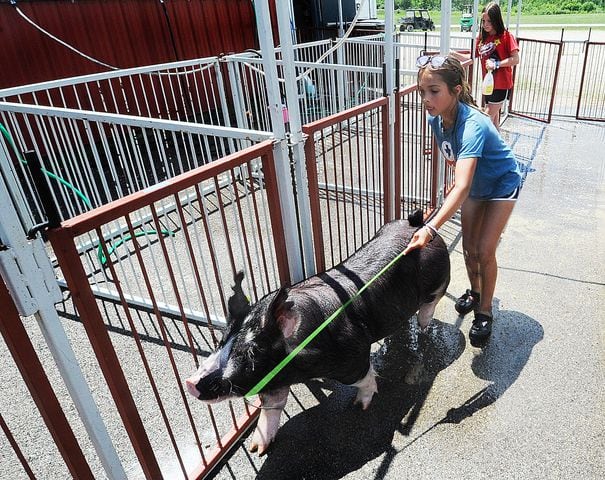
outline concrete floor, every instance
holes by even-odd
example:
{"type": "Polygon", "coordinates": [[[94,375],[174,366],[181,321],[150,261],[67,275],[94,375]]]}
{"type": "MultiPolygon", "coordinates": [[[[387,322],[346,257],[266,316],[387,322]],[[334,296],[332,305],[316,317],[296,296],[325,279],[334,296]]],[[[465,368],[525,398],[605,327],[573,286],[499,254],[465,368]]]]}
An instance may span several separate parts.
{"type": "Polygon", "coordinates": [[[392,338],[375,354],[379,377],[379,391],[367,412],[351,407],[354,389],[327,381],[294,387],[277,440],[267,456],[260,458],[246,453],[246,439],[215,475],[216,479],[468,479],[605,479],[605,225],[605,125],[556,120],[550,126],[519,118],[508,118],[504,125],[504,136],[513,147],[526,175],[521,195],[498,249],[499,275],[494,304],[495,322],[491,341],[483,350],[472,347],[467,338],[472,316],[460,319],[453,308],[454,299],[468,287],[462,256],[458,222],[454,219],[441,230],[451,248],[452,282],[436,313],[436,327],[428,343],[423,364],[410,354],[405,338],[392,338]]]}

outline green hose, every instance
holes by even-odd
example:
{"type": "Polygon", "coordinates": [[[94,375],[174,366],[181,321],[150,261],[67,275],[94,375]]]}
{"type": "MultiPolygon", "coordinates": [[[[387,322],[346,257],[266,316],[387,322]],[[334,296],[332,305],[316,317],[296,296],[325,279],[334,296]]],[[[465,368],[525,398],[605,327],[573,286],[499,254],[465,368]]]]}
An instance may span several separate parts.
{"type": "MultiPolygon", "coordinates": [[[[63,185],[70,189],[79,197],[80,197],[87,207],[92,208],[92,205],[89,199],[77,188],[62,178],[47,170],[42,167],[42,172],[46,174],[50,178],[56,180],[63,185]]],[[[27,165],[27,161],[23,159],[14,142],[11,136],[4,126],[4,125],[0,123],[0,129],[10,146],[11,146],[17,157],[24,165],[27,165]]]]}
{"type": "MultiPolygon", "coordinates": [[[[121,245],[127,241],[132,239],[133,237],[132,235],[128,234],[114,243],[114,244],[107,249],[108,256],[110,255],[121,245]]],[[[104,266],[107,262],[107,258],[102,250],[101,245],[98,246],[97,256],[100,263],[104,266]]],[[[157,230],[145,230],[147,231],[136,232],[134,235],[134,238],[149,234],[157,234],[157,230]]],[[[173,236],[176,234],[169,230],[161,230],[161,234],[165,236],[173,236]]]]}
{"type": "MultiPolygon", "coordinates": [[[[92,204],[86,195],[80,190],[72,184],[68,182],[64,179],[49,171],[41,167],[42,172],[52,179],[57,181],[62,185],[66,187],[75,193],[89,209],[93,209],[92,204]]],[[[16,146],[10,134],[1,122],[0,124],[0,130],[8,143],[10,145],[19,161],[26,165],[27,165],[27,161],[22,156],[16,146]]],[[[107,249],[109,254],[113,253],[120,245],[133,238],[133,236],[129,234],[116,242],[107,249]]],[[[100,243],[97,248],[97,257],[101,265],[105,267],[107,260],[102,248],[103,239],[100,239],[100,243]]],[[[148,234],[157,234],[157,230],[149,230],[135,233],[134,238],[148,234]]],[[[165,236],[174,236],[174,232],[167,230],[161,230],[161,234],[165,236]]]]}

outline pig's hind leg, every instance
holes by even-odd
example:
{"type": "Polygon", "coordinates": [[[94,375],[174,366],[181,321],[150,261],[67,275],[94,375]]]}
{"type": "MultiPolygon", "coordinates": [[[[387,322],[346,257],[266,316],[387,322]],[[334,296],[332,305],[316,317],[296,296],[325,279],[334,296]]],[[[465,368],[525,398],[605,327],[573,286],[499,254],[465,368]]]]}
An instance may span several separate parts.
{"type": "Polygon", "coordinates": [[[419,308],[417,317],[420,328],[422,332],[426,332],[428,328],[432,321],[436,307],[445,292],[445,291],[441,289],[434,294],[434,298],[431,302],[422,304],[419,308]]]}
{"type": "Polygon", "coordinates": [[[419,309],[417,319],[418,319],[418,323],[422,332],[426,332],[429,325],[431,324],[436,306],[438,300],[427,304],[420,305],[422,306],[419,309]]]}
{"type": "Polygon", "coordinates": [[[360,404],[363,410],[366,410],[370,404],[374,394],[378,391],[376,382],[375,378],[376,374],[371,364],[370,367],[366,375],[361,379],[357,382],[352,385],[358,388],[358,390],[356,398],[354,402],[355,405],[360,404]]]}
{"type": "Polygon", "coordinates": [[[253,435],[249,450],[252,452],[258,452],[259,455],[263,455],[268,449],[276,435],[280,425],[281,414],[286,405],[289,392],[289,387],[284,387],[265,394],[260,394],[261,406],[261,410],[256,429],[253,435]]]}

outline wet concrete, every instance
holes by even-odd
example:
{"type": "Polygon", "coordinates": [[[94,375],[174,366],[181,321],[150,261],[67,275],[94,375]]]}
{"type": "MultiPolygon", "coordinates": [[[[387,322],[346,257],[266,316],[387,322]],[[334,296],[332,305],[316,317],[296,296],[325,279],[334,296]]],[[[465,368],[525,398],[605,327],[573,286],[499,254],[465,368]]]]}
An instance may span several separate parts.
{"type": "Polygon", "coordinates": [[[494,303],[495,323],[491,341],[484,349],[473,348],[467,340],[472,317],[459,318],[453,307],[455,298],[468,287],[462,256],[458,222],[456,217],[440,230],[451,248],[452,280],[447,295],[438,306],[434,331],[420,342],[421,357],[409,337],[390,338],[375,354],[379,376],[379,392],[365,413],[351,406],[355,389],[330,382],[318,382],[294,387],[275,445],[266,457],[251,456],[241,445],[214,478],[227,479],[473,479],[570,478],[605,479],[605,207],[605,125],[556,120],[549,127],[526,119],[508,118],[503,133],[522,163],[525,179],[521,195],[498,249],[499,275],[494,303]]]}

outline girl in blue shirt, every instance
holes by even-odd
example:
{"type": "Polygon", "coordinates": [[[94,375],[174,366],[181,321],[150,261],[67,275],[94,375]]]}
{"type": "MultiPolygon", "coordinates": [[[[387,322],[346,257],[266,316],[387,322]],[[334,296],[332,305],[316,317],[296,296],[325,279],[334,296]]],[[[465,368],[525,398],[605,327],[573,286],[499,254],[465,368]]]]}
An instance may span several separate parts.
{"type": "Polygon", "coordinates": [[[463,251],[470,287],[456,302],[455,308],[462,316],[474,310],[475,317],[468,335],[472,345],[483,346],[489,338],[493,319],[492,305],[497,275],[496,249],[502,232],[511,214],[519,192],[521,178],[517,163],[512,152],[503,140],[488,116],[481,112],[472,98],[463,67],[457,59],[451,56],[420,56],[418,60],[418,90],[429,116],[429,120],[439,147],[447,162],[455,167],[455,184],[441,207],[429,223],[415,233],[405,253],[428,244],[440,228],[460,207],[462,223],[463,251]]]}

